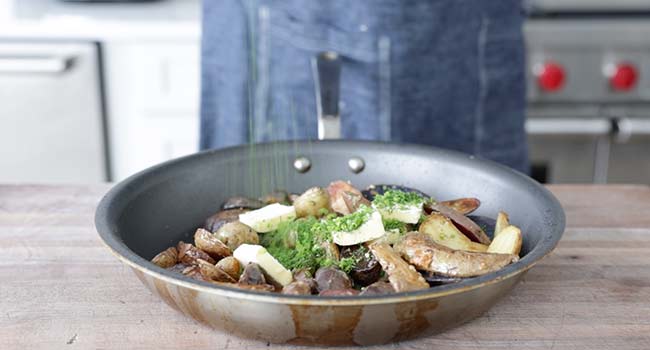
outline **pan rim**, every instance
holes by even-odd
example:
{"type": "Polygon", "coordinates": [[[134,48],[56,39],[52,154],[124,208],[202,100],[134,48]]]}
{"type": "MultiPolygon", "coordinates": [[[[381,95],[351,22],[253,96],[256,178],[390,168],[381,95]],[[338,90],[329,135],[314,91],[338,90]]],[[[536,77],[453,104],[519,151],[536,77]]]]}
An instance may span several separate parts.
{"type": "Polygon", "coordinates": [[[98,204],[95,216],[95,225],[103,244],[120,260],[132,268],[145,274],[177,286],[216,295],[276,304],[301,305],[351,306],[385,304],[430,299],[461,293],[507,280],[525,272],[552,252],[563,235],[566,220],[564,211],[559,201],[550,191],[536,181],[521,173],[491,161],[459,152],[421,145],[388,143],[377,141],[347,140],[336,140],[316,141],[302,140],[300,141],[285,141],[256,144],[255,146],[264,147],[273,144],[288,144],[292,146],[296,143],[310,144],[311,147],[332,147],[327,145],[337,144],[343,147],[359,147],[398,148],[409,152],[436,154],[452,158],[460,162],[477,162],[487,169],[503,174],[511,179],[534,187],[538,194],[542,195],[549,206],[548,211],[555,220],[547,229],[551,231],[544,234],[530,252],[518,261],[492,273],[464,280],[458,283],[433,287],[423,290],[404,292],[378,296],[349,296],[287,295],[238,289],[233,287],[221,286],[194,280],[161,268],[138,255],[122,242],[112,230],[109,215],[114,200],[123,194],[134,183],[164,168],[176,166],[189,160],[210,156],[216,153],[225,153],[248,148],[249,145],[236,146],[215,150],[207,150],[168,161],[143,170],[114,185],[104,196],[98,204]]]}

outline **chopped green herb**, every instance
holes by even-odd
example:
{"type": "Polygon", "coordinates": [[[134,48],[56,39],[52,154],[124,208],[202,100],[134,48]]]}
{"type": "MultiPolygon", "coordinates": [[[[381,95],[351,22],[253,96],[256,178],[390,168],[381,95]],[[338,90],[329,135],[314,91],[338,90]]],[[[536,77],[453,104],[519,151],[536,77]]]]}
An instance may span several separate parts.
{"type": "Polygon", "coordinates": [[[401,233],[403,233],[407,232],[407,224],[398,220],[394,219],[385,219],[384,221],[383,219],[383,224],[386,231],[397,230],[401,233]]]}
{"type": "Polygon", "coordinates": [[[345,257],[347,258],[343,258],[339,261],[338,266],[340,269],[346,273],[350,273],[356,265],[357,262],[354,257],[345,257]]]}
{"type": "Polygon", "coordinates": [[[334,232],[348,232],[356,230],[368,220],[373,211],[373,209],[367,206],[363,205],[358,208],[356,212],[348,215],[339,217],[329,218],[323,221],[325,228],[329,233],[334,232]]]}
{"type": "Polygon", "coordinates": [[[384,194],[376,195],[372,203],[376,207],[384,209],[398,208],[402,209],[406,207],[416,205],[420,205],[424,203],[425,199],[417,193],[413,192],[406,192],[398,190],[387,190],[384,194]]]}
{"type": "Polygon", "coordinates": [[[273,256],[285,267],[289,269],[306,268],[314,271],[326,261],[326,252],[324,248],[320,246],[321,242],[331,240],[329,233],[325,230],[322,222],[312,217],[282,223],[275,231],[273,231],[262,235],[261,243],[268,251],[273,256]]]}

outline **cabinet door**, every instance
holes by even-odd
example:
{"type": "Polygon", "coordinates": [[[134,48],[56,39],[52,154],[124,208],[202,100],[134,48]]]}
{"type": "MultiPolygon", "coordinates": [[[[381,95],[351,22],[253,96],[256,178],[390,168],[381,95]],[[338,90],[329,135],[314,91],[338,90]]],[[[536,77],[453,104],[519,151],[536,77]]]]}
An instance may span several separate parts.
{"type": "Polygon", "coordinates": [[[21,44],[0,42],[0,182],[56,182],[70,183],[75,182],[90,183],[106,180],[104,141],[102,125],[101,104],[97,49],[94,43],[30,43],[21,44]]]}
{"type": "Polygon", "coordinates": [[[104,45],[111,149],[114,180],[119,180],[145,168],[169,159],[198,151],[198,139],[199,125],[198,121],[200,80],[199,79],[199,42],[117,42],[104,45]]]}

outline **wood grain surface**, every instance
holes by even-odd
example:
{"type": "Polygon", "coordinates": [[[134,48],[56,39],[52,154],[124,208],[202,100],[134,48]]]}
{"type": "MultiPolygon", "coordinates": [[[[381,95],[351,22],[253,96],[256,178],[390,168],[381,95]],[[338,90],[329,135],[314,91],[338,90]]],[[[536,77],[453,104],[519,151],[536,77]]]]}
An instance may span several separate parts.
{"type": "MultiPolygon", "coordinates": [[[[94,206],[109,187],[105,185],[79,186],[15,186],[0,186],[0,349],[272,349],[299,348],[244,340],[207,328],[175,312],[144,288],[129,269],[124,266],[101,245],[93,225],[94,206]]],[[[550,187],[562,202],[567,212],[569,228],[556,251],[527,274],[523,282],[512,293],[483,316],[465,325],[437,336],[376,348],[437,349],[586,349],[650,350],[650,188],[643,186],[584,186],[564,185],[550,187]]]]}

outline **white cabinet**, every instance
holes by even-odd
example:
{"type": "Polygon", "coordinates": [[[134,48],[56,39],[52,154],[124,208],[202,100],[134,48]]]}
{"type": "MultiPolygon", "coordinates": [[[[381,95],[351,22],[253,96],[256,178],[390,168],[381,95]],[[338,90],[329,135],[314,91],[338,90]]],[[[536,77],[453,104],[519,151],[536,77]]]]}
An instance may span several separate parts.
{"type": "Polygon", "coordinates": [[[120,180],[147,167],[172,158],[198,151],[200,73],[199,50],[199,42],[137,42],[104,43],[104,75],[106,90],[112,180],[120,180]]]}

